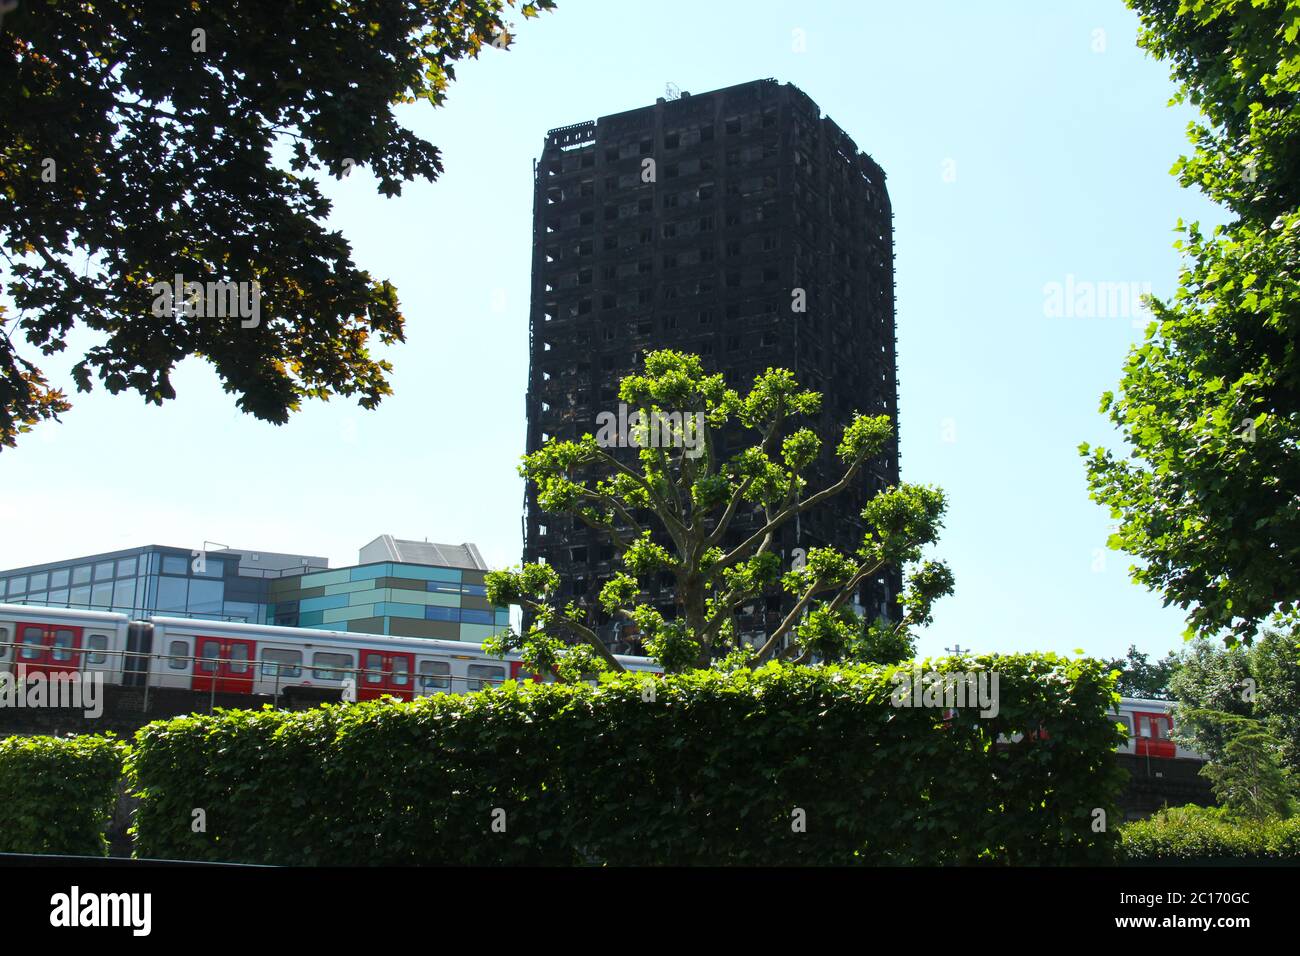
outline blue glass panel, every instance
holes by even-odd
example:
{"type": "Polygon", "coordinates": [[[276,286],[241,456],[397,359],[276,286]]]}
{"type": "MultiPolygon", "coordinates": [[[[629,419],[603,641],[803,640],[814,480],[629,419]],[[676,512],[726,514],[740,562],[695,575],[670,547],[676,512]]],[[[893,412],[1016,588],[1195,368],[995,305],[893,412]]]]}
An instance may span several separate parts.
{"type": "Polygon", "coordinates": [[[485,610],[469,609],[461,608],[461,621],[465,623],[488,624],[493,624],[493,616],[491,612],[485,610]]]}
{"type": "Polygon", "coordinates": [[[92,607],[99,609],[107,609],[111,607],[113,598],[113,583],[110,581],[101,583],[93,585],[91,592],[91,598],[90,603],[92,607]]]}
{"type": "Polygon", "coordinates": [[[194,579],[190,583],[188,608],[191,613],[220,614],[224,600],[224,581],[194,579]]]}
{"type": "Polygon", "coordinates": [[[425,609],[425,618],[428,620],[434,620],[458,622],[460,610],[457,608],[434,606],[427,606],[425,609]]]}
{"type": "Polygon", "coordinates": [[[158,593],[156,605],[157,610],[167,612],[184,612],[186,608],[187,589],[188,581],[182,578],[162,576],[158,580],[158,593]]]}

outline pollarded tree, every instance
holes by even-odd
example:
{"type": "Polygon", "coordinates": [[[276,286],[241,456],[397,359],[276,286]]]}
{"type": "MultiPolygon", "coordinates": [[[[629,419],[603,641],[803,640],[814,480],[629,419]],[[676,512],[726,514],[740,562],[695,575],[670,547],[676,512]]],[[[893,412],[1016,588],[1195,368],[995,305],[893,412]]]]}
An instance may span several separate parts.
{"type": "MultiPolygon", "coordinates": [[[[830,548],[812,548],[798,566],[785,571],[773,546],[780,527],[853,486],[865,464],[880,452],[892,433],[888,417],[856,415],[843,431],[835,451],[842,471],[838,479],[820,490],[810,489],[807,474],[822,452],[822,439],[807,427],[794,427],[799,417],[819,411],[820,394],[800,389],[790,371],[773,368],[758,376],[746,396],[726,387],[721,374],[706,375],[699,357],[669,350],[647,354],[644,373],[623,378],[619,398],[628,405],[631,443],[639,449],[634,467],[608,451],[608,437],[588,434],[578,441],[553,440],[524,459],[520,473],[534,484],[543,510],[571,515],[606,535],[619,553],[622,567],[599,593],[602,609],[636,625],[647,652],[671,672],[709,666],[720,658],[735,664],[755,664],[774,659],[806,663],[814,657],[875,659],[882,648],[908,647],[907,630],[929,622],[933,600],[952,591],[952,575],[942,562],[921,562],[923,548],[936,540],[945,508],[944,494],[936,488],[905,484],[878,493],[861,512],[868,531],[852,555],[830,548]],[[899,621],[863,622],[852,603],[862,584],[888,567],[911,570],[899,621]],[[739,608],[778,583],[793,599],[789,612],[759,648],[740,642],[735,619],[739,608]],[[644,600],[641,581],[671,575],[676,615],[666,616],[644,600]],[[716,451],[715,433],[733,423],[755,434],[755,444],[724,460],[716,451]]],[[[530,669],[569,678],[598,669],[623,669],[599,637],[583,607],[555,603],[559,580],[554,568],[538,563],[487,575],[489,601],[523,607],[533,622],[525,633],[508,632],[487,645],[496,652],[519,649],[530,669]]]]}
{"type": "Polygon", "coordinates": [[[154,405],[174,397],[170,371],[186,356],[200,356],[212,365],[243,411],[279,425],[306,399],[355,394],[367,409],[389,394],[389,364],[372,355],[372,344],[402,341],[404,324],[394,286],[355,266],[347,239],[327,226],[330,205],[312,174],[342,177],[356,167],[372,171],[383,195],[397,195],[407,180],[434,180],[443,170],[438,149],[398,123],[396,106],[443,103],[458,62],[511,42],[502,17],[510,5],[528,18],[555,6],[553,0],[300,0],[281,2],[103,0],[59,3],[23,1],[0,14],[0,296],[11,296],[16,314],[0,309],[0,446],[69,409],[66,395],[51,384],[33,358],[63,351],[74,324],[97,332],[97,341],[71,370],[79,391],[89,391],[96,376],[111,394],[132,390],[154,405]],[[183,278],[184,309],[166,306],[156,287],[183,278]],[[259,310],[228,319],[231,286],[259,310]],[[198,309],[200,284],[213,302],[198,309]]]}

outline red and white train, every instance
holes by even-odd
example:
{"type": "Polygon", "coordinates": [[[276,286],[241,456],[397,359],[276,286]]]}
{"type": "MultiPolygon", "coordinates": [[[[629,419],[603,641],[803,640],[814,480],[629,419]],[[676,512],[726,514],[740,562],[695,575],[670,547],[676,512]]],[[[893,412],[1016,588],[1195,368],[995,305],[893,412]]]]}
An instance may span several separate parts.
{"type": "MultiPolygon", "coordinates": [[[[156,616],[148,621],[133,621],[125,614],[0,604],[0,671],[55,674],[102,670],[105,682],[131,687],[182,688],[205,693],[279,695],[294,687],[343,692],[352,688],[358,701],[389,695],[404,699],[437,693],[473,691],[511,679],[541,679],[523,670],[517,652],[498,658],[487,655],[479,644],[276,626],[218,622],[156,616]]],[[[1123,697],[1116,718],[1127,726],[1129,739],[1118,752],[1160,759],[1204,759],[1172,742],[1171,702],[1123,697]]],[[[661,673],[660,665],[647,657],[617,656],[628,670],[661,673]]]]}
{"type": "MultiPolygon", "coordinates": [[[[511,679],[541,679],[523,669],[517,652],[503,658],[488,656],[478,644],[277,626],[219,622],[158,616],[140,622],[118,613],[0,604],[0,671],[52,674],[102,670],[105,682],[129,687],[178,688],[208,693],[278,695],[293,687],[355,692],[357,701],[389,695],[404,699],[436,693],[472,691],[511,679]]],[[[647,658],[620,656],[619,660],[628,670],[661,672],[657,663],[647,658]]]]}

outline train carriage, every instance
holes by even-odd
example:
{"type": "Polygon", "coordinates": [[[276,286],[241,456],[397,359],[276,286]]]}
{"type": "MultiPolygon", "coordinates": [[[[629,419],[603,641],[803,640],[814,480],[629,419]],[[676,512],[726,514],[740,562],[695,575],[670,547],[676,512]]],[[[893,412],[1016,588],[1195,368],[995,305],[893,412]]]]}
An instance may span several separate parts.
{"type": "MultiPolygon", "coordinates": [[[[292,687],[350,690],[357,701],[389,696],[405,699],[437,693],[473,691],[512,679],[542,679],[523,670],[518,653],[507,654],[504,659],[488,656],[479,644],[312,629],[154,617],[150,686],[179,687],[207,693],[277,695],[292,687]]],[[[646,658],[620,657],[630,670],[659,671],[656,663],[646,658]]]]}
{"type": "Polygon", "coordinates": [[[36,606],[0,604],[0,671],[28,675],[53,675],[75,673],[82,671],[102,671],[106,683],[121,683],[126,649],[131,623],[126,615],[118,613],[74,610],[36,606]]]}

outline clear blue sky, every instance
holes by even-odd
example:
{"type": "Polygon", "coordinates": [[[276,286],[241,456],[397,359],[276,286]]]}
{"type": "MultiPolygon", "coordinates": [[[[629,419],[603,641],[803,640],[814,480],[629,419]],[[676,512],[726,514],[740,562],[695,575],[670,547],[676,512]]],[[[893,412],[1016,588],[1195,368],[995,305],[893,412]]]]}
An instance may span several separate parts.
{"type": "MultiPolygon", "coordinates": [[[[0,456],[0,569],[147,543],[198,547],[206,540],[239,547],[326,555],[335,564],[355,563],[359,547],[381,533],[451,542],[475,541],[495,567],[519,561],[523,486],[514,470],[524,442],[532,165],[548,129],[652,103],[669,82],[698,93],[762,77],[794,82],[885,168],[894,212],[903,479],[938,484],[950,494],[950,514],[938,553],[954,567],[956,595],[941,602],[919,648],[928,655],[956,642],[976,650],[1081,649],[1096,655],[1120,655],[1131,642],[1156,655],[1181,645],[1182,614],[1127,580],[1127,556],[1104,552],[1109,516],[1088,498],[1077,444],[1117,441],[1097,407],[1101,392],[1116,385],[1126,348],[1141,335],[1128,318],[1048,318],[1043,287],[1052,282],[1138,282],[1165,296],[1176,286],[1175,220],[1218,217],[1202,196],[1180,189],[1167,170],[1186,146],[1187,108],[1166,106],[1174,90],[1165,67],[1136,49],[1137,20],[1118,0],[895,3],[853,2],[560,0],[558,11],[521,24],[514,49],[462,65],[445,109],[411,108],[404,119],[444,150],[445,177],[385,200],[361,170],[327,190],[337,200],[332,223],[351,239],[359,264],[396,282],[408,322],[408,344],[392,351],[394,395],[371,413],[343,401],[313,404],[279,429],[240,415],[207,366],[192,359],[175,376],[179,398],[160,411],[131,396],[77,395],[64,424],[43,426],[0,456]]],[[[72,352],[40,363],[65,381],[72,352]]]]}

